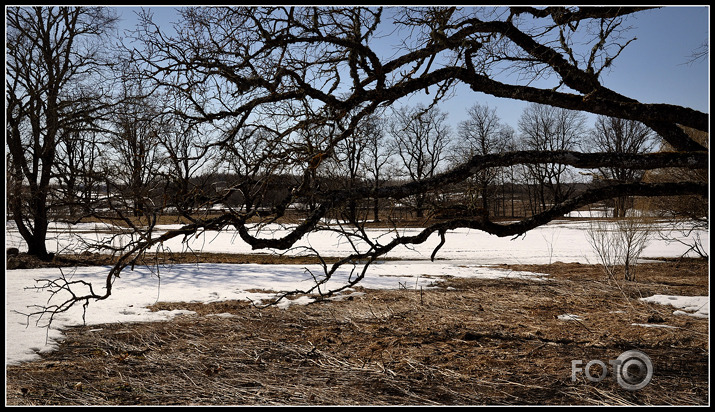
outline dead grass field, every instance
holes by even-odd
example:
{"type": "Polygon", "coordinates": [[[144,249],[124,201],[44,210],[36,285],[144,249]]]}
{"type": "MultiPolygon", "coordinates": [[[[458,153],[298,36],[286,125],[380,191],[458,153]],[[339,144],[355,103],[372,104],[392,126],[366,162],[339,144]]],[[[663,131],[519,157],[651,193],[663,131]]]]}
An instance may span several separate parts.
{"type": "MultiPolygon", "coordinates": [[[[153,309],[189,309],[197,313],[165,322],[142,324],[112,324],[68,329],[59,350],[43,355],[41,360],[6,367],[6,403],[10,405],[517,405],[704,405],[709,403],[709,320],[672,314],[674,308],[641,302],[639,298],[655,294],[708,295],[708,261],[684,259],[640,264],[637,282],[607,282],[598,266],[560,263],[511,267],[550,274],[545,281],[517,280],[448,279],[430,290],[362,290],[341,301],[326,301],[303,306],[256,308],[245,302],[197,303],[158,303],[153,309]],[[611,360],[630,348],[648,354],[654,367],[652,380],[645,388],[631,392],[620,387],[611,373],[601,382],[590,382],[582,375],[572,382],[571,360],[611,360]],[[556,316],[568,313],[580,315],[581,320],[562,321],[556,316]],[[674,328],[636,326],[632,324],[670,325],[674,328]]],[[[236,263],[249,258],[236,256],[236,263]]]]}

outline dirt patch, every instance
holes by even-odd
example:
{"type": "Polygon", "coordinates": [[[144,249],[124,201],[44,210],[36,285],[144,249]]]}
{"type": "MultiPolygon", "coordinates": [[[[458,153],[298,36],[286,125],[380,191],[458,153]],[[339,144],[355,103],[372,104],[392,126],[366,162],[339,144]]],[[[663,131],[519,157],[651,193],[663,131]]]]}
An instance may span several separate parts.
{"type": "Polygon", "coordinates": [[[43,355],[40,360],[6,368],[6,403],[13,405],[458,405],[558,404],[563,405],[637,404],[700,405],[709,403],[708,361],[709,357],[708,320],[673,314],[673,307],[644,303],[638,298],[656,294],[708,295],[708,263],[697,259],[641,264],[637,282],[608,282],[597,266],[570,264],[532,265],[509,268],[549,273],[548,281],[448,279],[432,290],[356,290],[344,299],[282,309],[273,307],[260,309],[240,300],[214,303],[159,303],[151,309],[187,309],[197,312],[166,322],[143,324],[116,324],[71,328],[57,351],[43,355]],[[637,349],[649,355],[653,365],[653,378],[647,386],[634,392],[623,389],[610,372],[601,382],[591,382],[580,372],[572,381],[572,361],[602,360],[606,364],[626,350],[637,349]],[[578,318],[560,320],[562,314],[575,314],[578,318]]]}

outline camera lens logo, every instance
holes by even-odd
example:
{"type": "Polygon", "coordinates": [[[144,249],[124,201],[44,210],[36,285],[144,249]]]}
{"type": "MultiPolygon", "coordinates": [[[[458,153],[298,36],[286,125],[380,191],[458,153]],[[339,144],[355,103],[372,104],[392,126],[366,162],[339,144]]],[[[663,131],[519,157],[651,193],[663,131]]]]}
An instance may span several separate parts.
{"type": "Polygon", "coordinates": [[[650,359],[645,353],[635,350],[630,350],[623,353],[616,359],[615,366],[615,373],[617,381],[622,388],[629,390],[637,390],[643,388],[651,381],[653,374],[653,367],[650,359]]]}
{"type": "MultiPolygon", "coordinates": [[[[612,367],[612,371],[619,385],[626,390],[637,390],[643,388],[651,381],[653,374],[653,367],[650,358],[644,353],[637,350],[630,350],[622,353],[617,359],[610,360],[609,363],[612,367]]],[[[572,381],[576,382],[578,373],[585,375],[586,379],[592,382],[599,382],[606,378],[608,374],[608,369],[605,362],[595,359],[590,361],[582,368],[584,360],[572,360],[572,381]],[[594,376],[594,365],[600,367],[601,372],[594,376]]]]}

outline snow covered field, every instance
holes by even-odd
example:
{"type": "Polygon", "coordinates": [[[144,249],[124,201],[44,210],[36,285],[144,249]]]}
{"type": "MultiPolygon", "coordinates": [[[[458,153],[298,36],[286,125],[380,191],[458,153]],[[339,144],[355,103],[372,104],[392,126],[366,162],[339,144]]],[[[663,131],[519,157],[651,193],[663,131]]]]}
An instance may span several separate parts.
{"type": "MultiPolygon", "coordinates": [[[[433,263],[428,259],[439,240],[437,236],[417,247],[396,249],[387,256],[403,260],[378,262],[372,267],[360,285],[369,288],[411,288],[428,287],[434,279],[445,276],[464,277],[524,277],[538,281],[548,281],[544,274],[501,270],[490,266],[498,264],[541,264],[559,261],[597,264],[597,258],[587,240],[587,223],[572,221],[556,221],[516,238],[501,238],[473,230],[459,230],[448,232],[445,244],[433,263]]],[[[113,295],[105,301],[90,303],[85,320],[88,325],[112,322],[143,322],[167,320],[182,312],[178,311],[151,312],[145,307],[159,301],[182,301],[209,302],[234,299],[267,300],[276,292],[307,288],[313,280],[305,265],[277,265],[183,264],[159,268],[159,277],[154,270],[136,267],[134,271],[126,270],[115,283],[113,295]]],[[[97,289],[102,286],[108,267],[92,267],[72,269],[39,269],[6,271],[6,363],[11,364],[36,359],[38,353],[53,350],[62,338],[62,328],[83,323],[81,306],[56,316],[50,329],[46,328],[46,318],[31,317],[30,322],[23,314],[33,312],[32,305],[46,305],[50,296],[47,292],[33,289],[39,279],[56,279],[62,272],[68,278],[92,281],[97,289]]],[[[50,251],[66,253],[81,247],[84,239],[95,240],[106,236],[102,229],[90,224],[69,226],[57,224],[53,226],[47,242],[50,251]]],[[[188,241],[188,248],[215,253],[254,253],[232,232],[207,232],[188,241]]],[[[331,232],[315,232],[287,254],[305,253],[306,247],[316,248],[325,256],[337,256],[351,252],[349,245],[331,232]]],[[[679,314],[703,317],[709,317],[709,297],[682,297],[658,295],[646,299],[650,302],[672,305],[679,314]]],[[[688,249],[680,243],[664,241],[653,237],[641,257],[678,257],[688,249]]],[[[9,222],[6,226],[6,248],[16,247],[23,251],[24,245],[17,231],[9,222]]],[[[177,239],[162,246],[173,251],[187,250],[177,239]]],[[[332,285],[338,285],[349,276],[349,268],[343,268],[332,285]]],[[[709,232],[703,231],[698,234],[709,251],[709,232]]],[[[370,233],[376,237],[389,236],[384,230],[375,229],[370,233]]],[[[284,229],[271,226],[269,233],[277,235],[284,229]]],[[[415,234],[419,229],[405,229],[403,235],[415,234]]],[[[290,303],[307,302],[306,297],[290,303]]],[[[159,230],[169,230],[171,226],[163,226],[159,230]]],[[[127,242],[120,236],[115,242],[127,242]]],[[[59,296],[48,303],[58,303],[59,296]]]]}

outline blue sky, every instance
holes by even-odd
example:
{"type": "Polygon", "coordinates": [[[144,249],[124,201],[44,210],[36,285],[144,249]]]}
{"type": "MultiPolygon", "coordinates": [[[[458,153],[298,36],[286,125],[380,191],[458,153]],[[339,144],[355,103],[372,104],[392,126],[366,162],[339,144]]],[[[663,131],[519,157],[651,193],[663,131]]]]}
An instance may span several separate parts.
{"type": "MultiPolygon", "coordinates": [[[[616,60],[612,70],[602,76],[603,84],[617,92],[645,103],[666,103],[684,106],[709,113],[709,58],[688,64],[691,54],[704,43],[709,43],[709,18],[710,8],[706,6],[670,6],[658,9],[641,12],[628,19],[628,24],[633,27],[628,37],[637,37],[616,60]]],[[[453,98],[445,102],[440,107],[449,114],[450,123],[454,125],[465,117],[466,109],[475,103],[485,104],[497,108],[497,113],[503,122],[515,128],[526,103],[493,97],[463,89],[453,98]]],[[[171,7],[151,7],[156,21],[164,27],[177,20],[171,7]]],[[[134,21],[132,8],[119,8],[126,25],[134,21]]],[[[415,104],[424,100],[414,97],[404,103],[415,104]]]]}
{"type": "Polygon", "coordinates": [[[708,111],[709,103],[709,69],[708,60],[702,60],[694,64],[688,64],[689,56],[703,43],[709,41],[709,7],[669,7],[656,10],[642,12],[640,17],[631,22],[639,27],[634,33],[639,38],[632,46],[627,48],[617,61],[615,71],[604,79],[604,85],[642,102],[653,103],[670,103],[686,106],[703,111],[708,111]]]}

